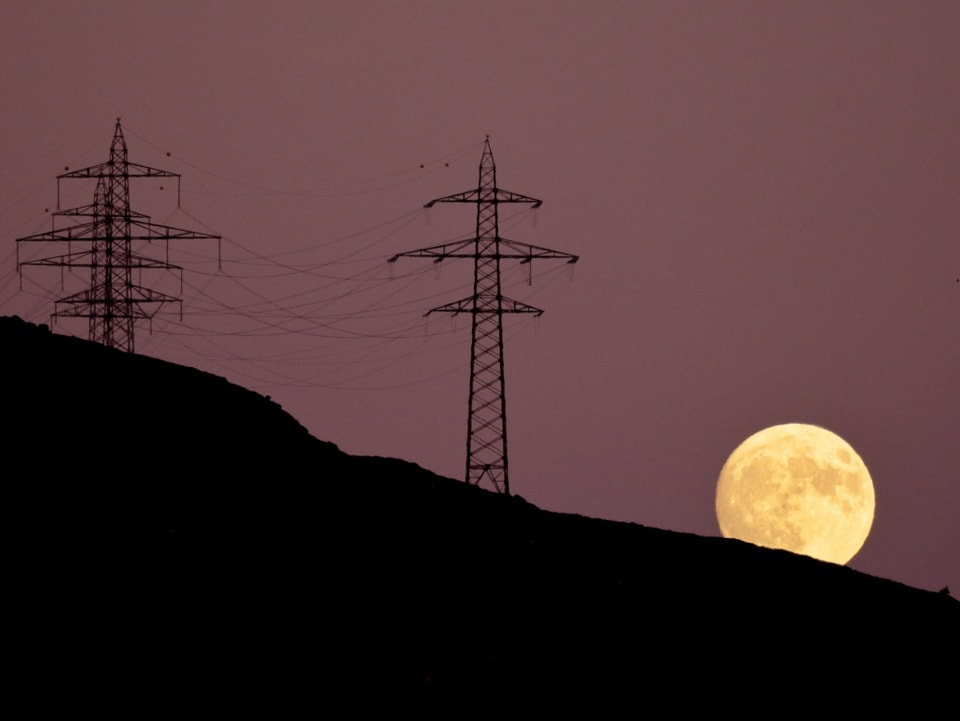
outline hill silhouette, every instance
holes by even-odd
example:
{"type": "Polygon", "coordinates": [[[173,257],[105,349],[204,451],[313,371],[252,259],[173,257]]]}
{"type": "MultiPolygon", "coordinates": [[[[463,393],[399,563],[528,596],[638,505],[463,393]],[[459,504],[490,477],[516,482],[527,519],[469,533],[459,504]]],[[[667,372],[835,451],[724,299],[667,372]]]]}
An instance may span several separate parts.
{"type": "Polygon", "coordinates": [[[898,693],[916,699],[952,699],[959,670],[960,604],[946,593],[931,593],[812,559],[743,543],[541,510],[518,496],[504,496],[442,477],[399,459],[351,456],[312,435],[271,400],[202,371],[112,350],[8,317],[0,318],[0,346],[3,350],[6,464],[17,687],[36,698],[134,698],[144,708],[195,694],[220,704],[319,700],[349,689],[374,694],[389,689],[419,696],[508,694],[536,698],[598,693],[608,699],[670,698],[675,709],[694,708],[696,691],[801,693],[805,698],[870,698],[879,705],[898,693]]]}

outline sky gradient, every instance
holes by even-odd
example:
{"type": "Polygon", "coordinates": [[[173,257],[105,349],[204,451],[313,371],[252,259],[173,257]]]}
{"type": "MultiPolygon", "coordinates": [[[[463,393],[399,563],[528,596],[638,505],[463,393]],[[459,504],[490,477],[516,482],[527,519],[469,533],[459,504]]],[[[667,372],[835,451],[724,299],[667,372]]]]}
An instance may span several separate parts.
{"type": "MultiPolygon", "coordinates": [[[[213,240],[172,243],[169,260],[184,267],[183,318],[171,307],[137,331],[137,351],[212,372],[274,398],[318,437],[352,453],[401,457],[454,479],[464,476],[470,334],[469,320],[422,314],[471,292],[472,263],[405,258],[388,265],[393,254],[472,235],[473,206],[421,207],[433,198],[475,188],[483,138],[489,133],[500,187],[544,200],[540,210],[506,207],[500,216],[503,237],[580,255],[576,267],[557,260],[504,268],[505,294],[546,310],[541,318],[506,318],[505,374],[511,490],[543,508],[711,536],[719,534],[713,506],[716,480],[725,459],[743,439],[766,426],[790,422],[820,424],[846,439],[866,462],[876,486],[877,512],[872,533],[850,567],[922,588],[960,592],[960,5],[955,2],[487,2],[229,3],[63,2],[8,2],[0,31],[3,161],[0,165],[0,312],[45,324],[57,298],[83,288],[86,278],[38,267],[16,277],[16,239],[49,229],[58,173],[107,161],[115,119],[121,116],[131,160],[183,174],[181,208],[169,182],[140,181],[131,190],[132,206],[161,223],[222,234],[222,271],[213,240]]],[[[91,203],[93,183],[63,181],[62,208],[91,203]]],[[[85,321],[63,319],[53,329],[86,337],[85,321]]],[[[176,277],[143,278],[163,292],[180,292],[176,277]]],[[[31,245],[23,260],[65,252],[31,245]]],[[[63,382],[83,382],[64,367],[63,382]]]]}

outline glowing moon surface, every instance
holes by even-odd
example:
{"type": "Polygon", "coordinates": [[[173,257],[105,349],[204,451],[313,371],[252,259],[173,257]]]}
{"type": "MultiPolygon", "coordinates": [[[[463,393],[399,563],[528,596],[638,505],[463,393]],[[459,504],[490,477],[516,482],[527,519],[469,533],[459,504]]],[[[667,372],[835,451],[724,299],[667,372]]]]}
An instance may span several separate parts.
{"type": "Polygon", "coordinates": [[[803,424],[786,424],[767,428],[751,436],[735,449],[721,470],[716,492],[716,513],[722,534],[761,546],[783,549],[839,564],[845,564],[860,550],[871,529],[875,507],[875,495],[872,479],[862,459],[842,438],[820,427],[803,424]]]}

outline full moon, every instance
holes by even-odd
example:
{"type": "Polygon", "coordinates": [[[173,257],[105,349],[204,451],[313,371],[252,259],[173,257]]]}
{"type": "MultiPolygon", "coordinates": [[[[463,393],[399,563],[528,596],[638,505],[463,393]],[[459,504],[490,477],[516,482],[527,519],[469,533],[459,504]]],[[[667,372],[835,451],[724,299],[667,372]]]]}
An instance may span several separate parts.
{"type": "Polygon", "coordinates": [[[787,550],[838,564],[845,564],[860,550],[871,529],[875,507],[875,495],[871,477],[862,459],[842,438],[820,427],[804,424],[785,424],[767,428],[751,436],[735,449],[722,468],[717,485],[716,510],[719,526],[724,537],[734,538],[762,546],[787,550]]]}

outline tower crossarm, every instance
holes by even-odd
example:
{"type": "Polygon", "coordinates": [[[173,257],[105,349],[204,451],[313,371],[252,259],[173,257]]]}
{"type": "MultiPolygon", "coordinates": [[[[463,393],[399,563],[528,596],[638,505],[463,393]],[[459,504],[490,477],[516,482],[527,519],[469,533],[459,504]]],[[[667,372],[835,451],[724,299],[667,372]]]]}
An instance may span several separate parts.
{"type": "MultiPolygon", "coordinates": [[[[94,217],[99,215],[102,211],[95,203],[75,208],[58,210],[51,214],[54,216],[85,217],[94,217]]],[[[129,209],[128,213],[131,219],[149,219],[148,215],[129,209]]]]}
{"type": "Polygon", "coordinates": [[[579,256],[572,254],[547,248],[511,240],[504,238],[500,238],[499,247],[496,257],[503,259],[519,259],[523,263],[528,263],[535,259],[563,259],[572,265],[579,260],[579,256]],[[510,251],[504,251],[505,246],[510,251]]]}
{"type": "MultiPolygon", "coordinates": [[[[62,174],[57,176],[57,199],[59,207],[60,195],[60,181],[66,179],[113,179],[121,174],[128,180],[132,178],[175,178],[177,185],[177,205],[180,206],[181,192],[181,174],[147,166],[126,160],[126,147],[121,135],[119,140],[124,160],[120,162],[114,159],[96,165],[62,174]]],[[[118,144],[115,137],[114,146],[118,144]]]]}
{"type": "Polygon", "coordinates": [[[153,223],[148,220],[131,219],[131,231],[135,228],[139,228],[143,234],[130,233],[130,240],[144,240],[149,242],[159,240],[221,239],[220,235],[189,230],[176,227],[153,223]]]}
{"type": "Polygon", "coordinates": [[[94,222],[82,223],[59,229],[44,232],[15,239],[18,245],[24,242],[43,242],[60,241],[83,240],[92,240],[98,232],[102,224],[94,222]]]}
{"type": "Polygon", "coordinates": [[[478,249],[476,237],[467,240],[452,242],[400,253],[391,257],[388,262],[393,263],[402,257],[434,258],[434,262],[440,262],[446,258],[469,258],[514,259],[527,263],[535,259],[563,259],[572,264],[579,260],[579,256],[543,247],[500,238],[498,245],[492,246],[493,252],[478,249]]]}
{"type": "Polygon", "coordinates": [[[391,257],[388,262],[393,263],[402,257],[410,257],[433,258],[435,262],[440,262],[445,258],[473,258],[476,254],[475,248],[476,238],[471,238],[466,240],[447,243],[399,253],[391,257]]]}
{"type": "Polygon", "coordinates": [[[472,314],[493,315],[507,313],[523,313],[538,316],[545,312],[541,309],[513,299],[501,297],[498,303],[496,298],[491,299],[492,303],[480,303],[474,295],[469,297],[433,308],[424,315],[429,315],[436,312],[442,312],[454,314],[468,313],[472,314]]]}
{"type": "MultiPolygon", "coordinates": [[[[157,241],[162,240],[221,239],[220,235],[194,231],[150,222],[147,216],[130,216],[130,234],[125,236],[126,240],[157,241]]],[[[102,240],[115,237],[108,234],[107,226],[102,221],[79,224],[16,239],[19,242],[43,242],[80,240],[89,241],[102,240]]]]}
{"type": "MultiPolygon", "coordinates": [[[[91,268],[101,265],[94,251],[90,250],[48,257],[41,259],[20,262],[19,266],[48,266],[78,268],[91,268]]],[[[150,269],[183,271],[182,267],[158,260],[137,255],[132,253],[127,262],[113,262],[112,267],[119,269],[150,269]]]]}
{"type": "MultiPolygon", "coordinates": [[[[72,171],[58,175],[57,179],[113,177],[118,171],[115,161],[110,160],[85,168],[72,171]]],[[[128,161],[123,165],[127,175],[131,177],[167,178],[181,178],[181,174],[128,161]]]]}
{"type": "MultiPolygon", "coordinates": [[[[113,301],[124,306],[124,315],[136,319],[152,319],[163,305],[174,303],[183,304],[180,298],[135,285],[129,286],[129,297],[113,301]]],[[[65,317],[96,317],[103,314],[104,299],[98,296],[94,289],[86,289],[56,301],[52,318],[65,317]]]]}
{"type": "Polygon", "coordinates": [[[531,204],[532,208],[539,208],[542,204],[543,200],[499,188],[489,189],[483,187],[434,199],[425,204],[423,208],[430,208],[437,203],[526,203],[531,204]]]}
{"type": "Polygon", "coordinates": [[[92,267],[93,250],[84,250],[33,260],[17,262],[17,268],[19,273],[21,266],[44,266],[67,267],[92,267]]]}

